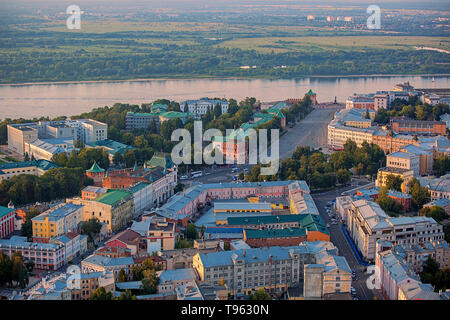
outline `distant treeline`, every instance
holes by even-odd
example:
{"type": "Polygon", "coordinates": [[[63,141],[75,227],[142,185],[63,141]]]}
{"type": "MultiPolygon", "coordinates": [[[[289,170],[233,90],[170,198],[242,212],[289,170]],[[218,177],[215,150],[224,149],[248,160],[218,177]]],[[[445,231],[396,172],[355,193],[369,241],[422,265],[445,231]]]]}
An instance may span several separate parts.
{"type": "Polygon", "coordinates": [[[374,49],[368,48],[364,50],[334,50],[274,52],[263,53],[252,50],[219,47],[215,45],[201,42],[190,44],[139,42],[131,38],[155,36],[151,33],[128,32],[120,33],[92,34],[79,34],[68,37],[66,33],[46,32],[17,32],[9,31],[0,36],[0,78],[0,83],[13,83],[47,81],[106,80],[119,79],[162,77],[257,77],[280,78],[299,78],[305,76],[330,75],[413,74],[429,74],[448,73],[448,68],[449,56],[444,53],[416,50],[374,49]],[[239,69],[246,65],[258,67],[247,69],[239,69]],[[284,64],[286,68],[273,68],[284,64]]]}

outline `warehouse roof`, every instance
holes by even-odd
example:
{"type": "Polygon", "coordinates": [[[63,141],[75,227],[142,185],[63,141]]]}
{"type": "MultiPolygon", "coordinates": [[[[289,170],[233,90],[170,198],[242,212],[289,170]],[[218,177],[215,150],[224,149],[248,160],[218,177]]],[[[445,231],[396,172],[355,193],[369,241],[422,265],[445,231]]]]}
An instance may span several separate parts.
{"type": "Polygon", "coordinates": [[[284,229],[268,229],[264,230],[254,229],[244,229],[244,234],[247,239],[254,239],[281,238],[304,237],[306,237],[306,230],[303,228],[286,228],[284,229]]]}

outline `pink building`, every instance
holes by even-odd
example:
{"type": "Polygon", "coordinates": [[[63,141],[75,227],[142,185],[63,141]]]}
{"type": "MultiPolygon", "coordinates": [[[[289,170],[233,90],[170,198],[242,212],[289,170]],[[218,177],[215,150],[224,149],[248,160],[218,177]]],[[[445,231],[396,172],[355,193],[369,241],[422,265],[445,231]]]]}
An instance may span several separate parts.
{"type": "Polygon", "coordinates": [[[294,185],[302,189],[305,194],[309,194],[309,189],[307,185],[304,181],[269,181],[267,182],[252,182],[230,183],[222,183],[195,185],[189,188],[181,194],[178,194],[170,198],[168,202],[155,211],[156,214],[180,225],[186,224],[188,219],[198,211],[199,206],[201,206],[206,202],[215,200],[234,199],[243,199],[253,195],[264,198],[283,198],[290,199],[289,185],[294,185]]]}

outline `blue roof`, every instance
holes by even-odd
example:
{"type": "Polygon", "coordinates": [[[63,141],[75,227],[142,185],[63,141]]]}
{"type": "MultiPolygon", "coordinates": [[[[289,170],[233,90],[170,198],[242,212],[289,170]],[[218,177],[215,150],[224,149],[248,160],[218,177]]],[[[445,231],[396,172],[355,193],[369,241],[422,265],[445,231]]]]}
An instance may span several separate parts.
{"type": "Polygon", "coordinates": [[[53,238],[51,241],[59,241],[63,243],[65,245],[72,240],[70,238],[63,234],[63,235],[58,236],[53,238]]]}
{"type": "Polygon", "coordinates": [[[134,220],[130,229],[138,233],[142,236],[147,236],[151,222],[151,220],[146,220],[138,222],[134,220]]]}
{"type": "Polygon", "coordinates": [[[415,156],[414,154],[400,151],[398,151],[393,153],[392,153],[387,156],[392,157],[397,157],[406,159],[410,159],[414,157],[415,156]]]}
{"type": "Polygon", "coordinates": [[[221,227],[208,227],[210,228],[206,228],[205,231],[207,233],[241,233],[243,232],[243,228],[239,228],[221,227]]]}
{"type": "Polygon", "coordinates": [[[130,281],[126,282],[116,282],[116,288],[122,290],[137,290],[142,289],[143,286],[142,281],[130,281]]]}
{"type": "Polygon", "coordinates": [[[55,251],[63,247],[62,245],[58,244],[47,243],[31,242],[26,241],[26,237],[24,237],[12,236],[9,240],[1,239],[0,240],[0,248],[4,248],[9,247],[13,248],[17,250],[22,249],[34,250],[38,250],[55,251]]]}
{"type": "Polygon", "coordinates": [[[450,205],[450,199],[444,198],[440,198],[442,199],[437,199],[426,204],[426,206],[434,206],[434,205],[442,207],[446,207],[446,206],[450,205]]]}
{"type": "Polygon", "coordinates": [[[165,270],[160,273],[159,276],[160,283],[175,281],[193,279],[195,279],[195,274],[192,268],[186,268],[185,269],[165,270]]]}
{"type": "Polygon", "coordinates": [[[110,257],[93,254],[82,261],[84,262],[99,265],[105,267],[117,266],[124,265],[133,265],[134,261],[132,257],[126,257],[110,258],[110,257]]]}
{"type": "Polygon", "coordinates": [[[75,279],[79,279],[81,280],[86,279],[97,278],[102,276],[104,274],[101,272],[93,272],[89,273],[77,273],[73,275],[74,280],[75,279]]]}
{"type": "Polygon", "coordinates": [[[301,247],[297,246],[291,247],[280,247],[277,246],[273,247],[268,247],[247,249],[243,249],[231,251],[224,251],[208,253],[199,253],[200,258],[204,267],[211,267],[231,265],[233,257],[237,259],[242,259],[249,263],[261,262],[265,262],[269,261],[269,257],[271,256],[273,260],[283,260],[289,258],[289,250],[301,250],[301,247]]]}
{"type": "MultiPolygon", "coordinates": [[[[164,217],[175,219],[182,219],[186,216],[178,213],[181,209],[188,205],[201,194],[211,189],[217,189],[230,188],[234,189],[245,188],[269,187],[284,186],[288,186],[293,183],[297,183],[303,191],[304,190],[307,195],[310,191],[305,181],[299,180],[289,180],[287,181],[278,181],[256,182],[225,183],[200,184],[196,184],[185,190],[183,193],[175,195],[169,199],[169,201],[155,211],[156,213],[164,217]]],[[[305,199],[309,197],[307,196],[305,195],[305,199]]]]}
{"type": "Polygon", "coordinates": [[[33,218],[32,217],[32,221],[41,221],[45,220],[46,217],[48,217],[50,221],[55,221],[63,218],[69,215],[82,208],[84,206],[80,204],[68,203],[61,203],[57,205],[44,212],[37,216],[33,218]]]}

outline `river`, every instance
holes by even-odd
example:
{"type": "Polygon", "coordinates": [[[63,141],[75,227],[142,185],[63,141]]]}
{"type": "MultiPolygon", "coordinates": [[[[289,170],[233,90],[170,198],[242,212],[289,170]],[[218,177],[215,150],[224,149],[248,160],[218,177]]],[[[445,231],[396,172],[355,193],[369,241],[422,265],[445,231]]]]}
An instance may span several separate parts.
{"type": "Polygon", "coordinates": [[[148,103],[160,98],[165,98],[179,102],[188,99],[195,99],[203,97],[210,97],[233,98],[239,101],[246,97],[254,97],[258,100],[266,102],[302,97],[310,89],[317,93],[317,99],[319,103],[333,101],[336,95],[338,102],[345,102],[346,98],[354,93],[372,93],[378,90],[392,90],[393,86],[398,83],[408,81],[416,88],[450,88],[450,76],[435,76],[435,83],[430,76],[368,76],[366,77],[327,77],[307,78],[298,80],[234,79],[197,79],[175,80],[154,80],[94,82],[54,83],[14,85],[0,85],[0,119],[9,118],[30,118],[44,116],[54,117],[63,115],[70,116],[89,111],[95,107],[110,106],[117,102],[136,104],[148,103]]]}

